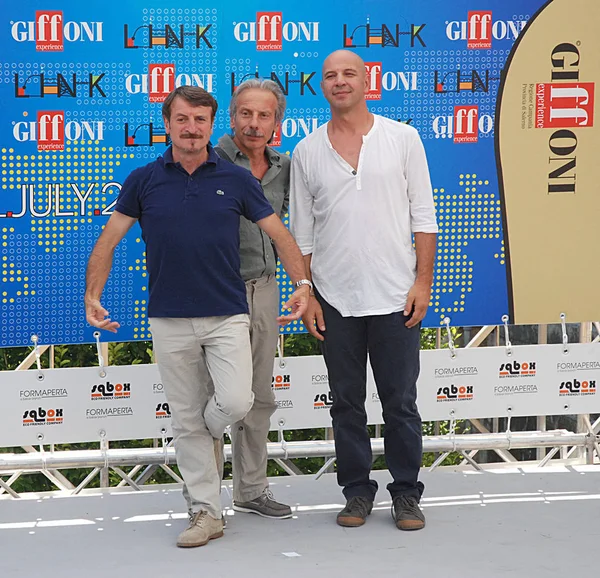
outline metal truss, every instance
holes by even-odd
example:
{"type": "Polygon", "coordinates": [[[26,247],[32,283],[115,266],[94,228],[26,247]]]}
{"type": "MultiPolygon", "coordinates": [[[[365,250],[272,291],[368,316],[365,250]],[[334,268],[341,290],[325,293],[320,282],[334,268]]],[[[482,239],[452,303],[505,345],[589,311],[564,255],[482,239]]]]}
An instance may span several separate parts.
{"type": "MultiPolygon", "coordinates": [[[[171,445],[159,448],[106,449],[45,452],[35,452],[20,454],[0,454],[0,475],[11,476],[4,482],[0,477],[0,493],[6,492],[13,497],[20,497],[10,486],[24,473],[40,472],[46,475],[61,469],[94,468],[77,487],[66,487],[56,475],[48,476],[59,489],[75,495],[87,486],[104,468],[113,470],[123,479],[119,486],[128,485],[139,492],[158,467],[166,472],[178,483],[182,483],[181,479],[169,466],[176,463],[175,450],[171,445]],[[128,474],[122,468],[134,466],[128,474]],[[145,466],[143,472],[135,479],[136,474],[145,466]]],[[[472,459],[471,453],[487,448],[502,451],[535,447],[552,449],[538,465],[543,468],[560,448],[575,447],[584,449],[587,463],[594,463],[594,453],[600,460],[600,419],[593,425],[588,421],[589,431],[585,433],[574,433],[566,430],[469,434],[423,437],[423,452],[441,452],[430,469],[436,469],[451,452],[459,452],[470,465],[479,470],[481,466],[472,459]]],[[[297,467],[288,465],[290,459],[324,457],[329,458],[317,474],[317,478],[329,468],[335,459],[334,440],[313,440],[292,442],[274,442],[267,444],[268,456],[284,468],[289,475],[297,475],[297,467]]],[[[384,455],[384,438],[373,438],[371,442],[373,456],[384,455]]],[[[225,445],[225,460],[231,460],[231,445],[225,445]]]]}

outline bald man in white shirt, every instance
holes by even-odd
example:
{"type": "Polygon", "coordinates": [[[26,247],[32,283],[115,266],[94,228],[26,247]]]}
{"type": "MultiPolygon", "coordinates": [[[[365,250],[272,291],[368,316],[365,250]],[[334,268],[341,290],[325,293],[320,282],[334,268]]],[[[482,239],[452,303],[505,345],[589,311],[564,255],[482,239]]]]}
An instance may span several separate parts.
{"type": "Polygon", "coordinates": [[[336,446],[338,483],[342,486],[347,505],[337,516],[338,525],[353,527],[363,525],[372,508],[378,486],[370,477],[372,457],[365,407],[367,351],[383,408],[386,461],[393,479],[387,488],[392,497],[392,516],[398,529],[415,530],[423,528],[426,521],[418,504],[424,487],[418,478],[422,457],[422,426],[416,403],[416,383],[419,371],[420,324],[428,309],[433,275],[437,228],[432,191],[425,152],[417,131],[412,127],[368,112],[365,97],[368,87],[364,62],[354,53],[342,49],[329,55],[323,66],[322,90],[331,107],[331,120],[298,144],[293,155],[291,173],[291,228],[311,273],[315,291],[303,320],[308,330],[321,341],[333,399],[331,410],[336,446]]]}

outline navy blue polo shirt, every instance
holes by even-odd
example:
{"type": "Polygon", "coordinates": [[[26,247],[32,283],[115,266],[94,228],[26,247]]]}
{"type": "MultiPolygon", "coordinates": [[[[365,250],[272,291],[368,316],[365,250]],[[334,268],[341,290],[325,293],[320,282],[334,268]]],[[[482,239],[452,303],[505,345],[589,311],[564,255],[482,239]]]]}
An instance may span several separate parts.
{"type": "Polygon", "coordinates": [[[208,160],[190,175],[173,159],[171,146],[153,162],[132,172],[123,184],[115,210],[139,221],[146,246],[146,265],[149,275],[149,317],[200,317],[233,315],[248,312],[248,308],[245,286],[240,274],[239,237],[240,215],[254,222],[273,214],[273,209],[266,198],[258,181],[249,171],[219,158],[209,144],[208,160]]]}

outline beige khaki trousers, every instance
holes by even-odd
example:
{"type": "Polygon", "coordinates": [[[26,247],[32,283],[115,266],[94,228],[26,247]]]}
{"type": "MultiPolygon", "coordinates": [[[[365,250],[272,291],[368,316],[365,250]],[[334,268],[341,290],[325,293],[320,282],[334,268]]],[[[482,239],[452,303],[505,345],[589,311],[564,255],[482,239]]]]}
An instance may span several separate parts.
{"type": "Polygon", "coordinates": [[[249,335],[249,315],[197,318],[151,318],[150,322],[157,364],[171,413],[177,461],[184,483],[183,493],[190,511],[204,510],[217,519],[221,519],[220,485],[215,458],[213,438],[221,438],[227,426],[239,422],[253,405],[252,380],[252,358],[249,335]],[[212,382],[211,389],[206,388],[209,374],[212,382]]]}

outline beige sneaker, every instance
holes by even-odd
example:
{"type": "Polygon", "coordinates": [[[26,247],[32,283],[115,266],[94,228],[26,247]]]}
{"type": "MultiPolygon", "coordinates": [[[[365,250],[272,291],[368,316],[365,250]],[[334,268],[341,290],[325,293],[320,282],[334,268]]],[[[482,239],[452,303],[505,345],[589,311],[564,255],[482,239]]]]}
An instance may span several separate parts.
{"type": "Polygon", "coordinates": [[[219,480],[220,483],[223,479],[224,473],[224,438],[222,437],[218,439],[213,437],[214,445],[214,452],[219,480]]]}
{"type": "Polygon", "coordinates": [[[188,528],[179,535],[177,542],[177,546],[182,548],[191,547],[198,547],[207,544],[209,540],[219,538],[223,536],[223,521],[220,519],[217,520],[204,511],[198,511],[193,517],[188,528]]]}

